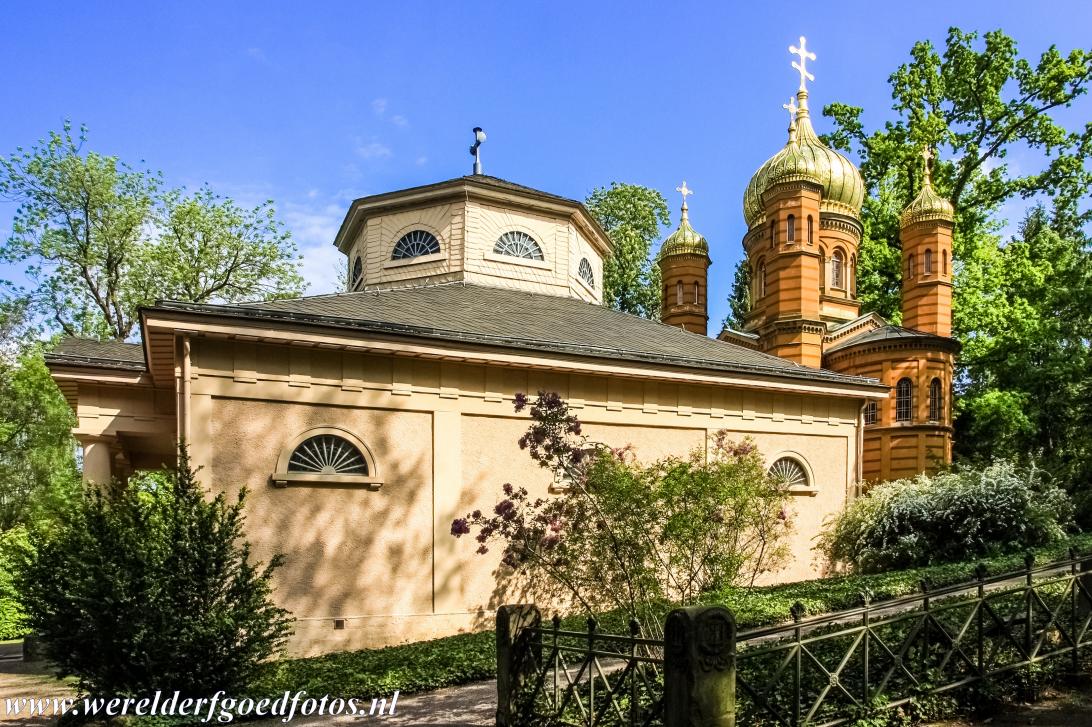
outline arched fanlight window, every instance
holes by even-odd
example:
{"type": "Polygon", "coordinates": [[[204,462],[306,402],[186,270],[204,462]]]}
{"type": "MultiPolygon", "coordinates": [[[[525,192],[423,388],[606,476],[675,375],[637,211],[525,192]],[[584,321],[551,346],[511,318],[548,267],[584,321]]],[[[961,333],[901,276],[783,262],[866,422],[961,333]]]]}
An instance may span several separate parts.
{"type": "Polygon", "coordinates": [[[908,279],[913,279],[915,275],[916,271],[916,257],[914,253],[911,253],[907,259],[907,275],[908,279]]]}
{"type": "Polygon", "coordinates": [[[947,276],[948,272],[948,254],[947,250],[942,250],[942,274],[947,276]]]}
{"type": "Polygon", "coordinates": [[[933,274],[933,253],[931,249],[926,249],[924,252],[923,261],[924,269],[923,274],[928,276],[933,274]]]}
{"type": "Polygon", "coordinates": [[[864,411],[864,425],[873,425],[877,423],[878,419],[878,406],[876,400],[870,400],[866,405],[864,411]]]}
{"type": "Polygon", "coordinates": [[[436,237],[427,231],[418,229],[404,235],[395,243],[391,260],[404,260],[427,255],[438,254],[440,250],[440,244],[436,237]]]}
{"type": "Polygon", "coordinates": [[[809,487],[810,483],[807,471],[801,463],[792,457],[782,457],[775,461],[768,471],[769,475],[784,487],[788,489],[809,487]]]}
{"type": "Polygon", "coordinates": [[[787,218],[787,242],[791,243],[795,241],[795,219],[794,215],[790,214],[787,218]]]}
{"type": "Polygon", "coordinates": [[[693,301],[695,305],[699,305],[700,297],[700,283],[695,281],[694,286],[694,301],[693,301]]]}
{"type": "Polygon", "coordinates": [[[360,289],[363,282],[363,272],[362,259],[358,255],[355,259],[352,270],[351,289],[355,291],[360,289]]]}
{"type": "Polygon", "coordinates": [[[840,250],[835,250],[831,259],[831,286],[836,289],[844,289],[845,285],[844,279],[845,275],[844,267],[845,263],[844,253],[840,250]]]}
{"type": "Polygon", "coordinates": [[[683,283],[679,280],[676,285],[676,305],[683,305],[683,283]]]}
{"type": "Polygon", "coordinates": [[[287,472],[292,473],[304,473],[348,475],[368,475],[369,471],[366,459],[359,449],[343,437],[331,434],[321,434],[306,439],[297,446],[290,457],[287,472]]]}
{"type": "Polygon", "coordinates": [[[908,378],[902,378],[897,382],[896,389],[896,421],[910,421],[912,417],[913,395],[913,390],[912,381],[908,378]]]}
{"type": "Polygon", "coordinates": [[[590,286],[594,288],[595,282],[594,273],[591,265],[588,259],[586,257],[581,259],[578,265],[578,274],[581,279],[590,286]]]}
{"type": "Polygon", "coordinates": [[[929,413],[929,420],[932,422],[942,422],[944,411],[943,394],[941,382],[939,378],[933,378],[930,384],[929,413]]]}
{"type": "Polygon", "coordinates": [[[495,244],[493,250],[494,254],[530,260],[543,261],[544,257],[542,249],[538,242],[528,234],[522,231],[515,230],[503,233],[495,244]]]}
{"type": "Polygon", "coordinates": [[[762,298],[766,296],[767,292],[767,270],[766,263],[762,261],[759,266],[759,297],[762,298]]]}

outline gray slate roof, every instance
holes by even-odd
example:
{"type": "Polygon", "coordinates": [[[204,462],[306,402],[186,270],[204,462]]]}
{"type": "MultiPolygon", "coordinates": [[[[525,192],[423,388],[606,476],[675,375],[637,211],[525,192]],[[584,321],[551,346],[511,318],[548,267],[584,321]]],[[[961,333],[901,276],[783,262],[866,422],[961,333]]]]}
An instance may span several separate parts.
{"type": "Polygon", "coordinates": [[[142,370],[146,368],[142,344],[113,341],[102,341],[82,338],[64,337],[59,343],[55,350],[46,355],[47,362],[59,364],[86,365],[123,369],[142,370]]]}
{"type": "Polygon", "coordinates": [[[576,299],[459,283],[421,287],[339,294],[245,304],[200,305],[163,301],[156,308],[243,318],[253,320],[302,322],[332,327],[543,352],[671,365],[699,369],[863,385],[878,385],[875,380],[806,367],[779,358],[576,299]]]}
{"type": "Polygon", "coordinates": [[[917,341],[939,347],[959,348],[959,343],[954,339],[933,334],[928,332],[892,325],[886,325],[848,339],[828,348],[826,353],[831,353],[849,347],[867,343],[874,343],[886,341],[917,341]]]}

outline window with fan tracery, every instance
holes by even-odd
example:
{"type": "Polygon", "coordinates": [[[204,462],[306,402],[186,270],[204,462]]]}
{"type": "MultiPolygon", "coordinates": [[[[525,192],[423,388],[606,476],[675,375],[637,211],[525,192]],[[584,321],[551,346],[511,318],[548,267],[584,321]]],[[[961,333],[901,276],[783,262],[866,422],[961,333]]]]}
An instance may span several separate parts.
{"type": "Polygon", "coordinates": [[[768,471],[771,477],[788,489],[798,489],[809,488],[811,484],[806,470],[800,462],[790,457],[782,457],[775,461],[768,471]]]}
{"type": "Polygon", "coordinates": [[[331,434],[321,434],[309,438],[300,443],[292,453],[287,469],[288,473],[297,473],[367,475],[369,471],[366,459],[356,446],[345,439],[331,434]]]}
{"type": "Polygon", "coordinates": [[[503,233],[493,247],[493,254],[538,261],[544,261],[544,256],[541,247],[536,240],[526,233],[518,230],[503,233]]]}
{"type": "Polygon", "coordinates": [[[404,260],[427,255],[438,254],[440,250],[440,244],[436,237],[427,231],[418,229],[404,235],[395,243],[391,260],[404,260]]]}

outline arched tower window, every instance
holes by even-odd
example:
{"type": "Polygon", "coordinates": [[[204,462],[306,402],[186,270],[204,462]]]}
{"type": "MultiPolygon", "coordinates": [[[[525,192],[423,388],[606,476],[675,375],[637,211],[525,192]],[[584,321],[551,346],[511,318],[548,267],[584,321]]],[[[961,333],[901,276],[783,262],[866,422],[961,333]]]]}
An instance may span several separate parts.
{"type": "Polygon", "coordinates": [[[907,279],[913,279],[915,275],[916,269],[916,257],[914,253],[911,253],[907,259],[907,279]]]}
{"type": "Polygon", "coordinates": [[[440,253],[440,243],[434,235],[424,230],[413,230],[400,238],[395,244],[391,260],[402,260],[427,255],[440,253]]]}
{"type": "Polygon", "coordinates": [[[929,409],[929,420],[932,422],[942,422],[944,413],[943,392],[940,378],[933,378],[930,384],[929,409]]]}
{"type": "Polygon", "coordinates": [[[947,250],[942,250],[942,274],[947,276],[948,272],[948,254],[947,250]]]}
{"type": "Polygon", "coordinates": [[[896,389],[896,421],[910,421],[912,417],[913,395],[913,388],[912,381],[908,378],[904,377],[897,382],[896,389]]]}
{"type": "Polygon", "coordinates": [[[924,270],[924,275],[928,276],[933,274],[933,253],[931,249],[925,249],[923,258],[924,270]]]}
{"type": "Polygon", "coordinates": [[[759,273],[758,277],[759,283],[759,297],[764,298],[767,293],[767,268],[766,264],[763,260],[759,266],[759,273]]]}
{"type": "Polygon", "coordinates": [[[814,244],[813,229],[813,218],[810,214],[807,218],[807,241],[809,245],[814,244]]]}
{"type": "Polygon", "coordinates": [[[676,287],[676,305],[683,305],[683,283],[680,281],[678,281],[676,287]]]}
{"type": "Polygon", "coordinates": [[[857,293],[857,262],[855,254],[850,257],[849,275],[849,279],[851,294],[855,297],[857,293]]]}
{"type": "Polygon", "coordinates": [[[353,264],[351,280],[351,289],[355,291],[360,290],[363,280],[363,271],[362,260],[360,256],[357,256],[353,264]]]}
{"type": "Polygon", "coordinates": [[[771,247],[772,248],[776,246],[776,221],[771,220],[770,225],[770,234],[769,232],[771,247]]]}
{"type": "Polygon", "coordinates": [[[695,281],[694,286],[694,304],[699,306],[700,294],[700,283],[695,281]]]}
{"type": "Polygon", "coordinates": [[[831,259],[831,286],[836,289],[845,289],[845,260],[844,253],[840,250],[835,250],[831,259]]]}
{"type": "Polygon", "coordinates": [[[791,243],[795,242],[795,237],[796,233],[795,228],[795,216],[791,214],[787,216],[787,242],[791,243]]]}

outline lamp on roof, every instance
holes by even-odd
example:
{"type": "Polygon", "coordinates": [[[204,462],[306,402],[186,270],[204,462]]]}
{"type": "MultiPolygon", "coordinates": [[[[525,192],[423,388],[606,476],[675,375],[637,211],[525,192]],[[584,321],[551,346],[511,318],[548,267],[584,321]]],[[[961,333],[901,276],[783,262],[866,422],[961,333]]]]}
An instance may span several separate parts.
{"type": "Polygon", "coordinates": [[[475,127],[473,130],[475,141],[469,150],[474,159],[473,173],[477,175],[483,174],[481,165],[479,147],[487,138],[485,133],[481,127],[475,127]]]}

